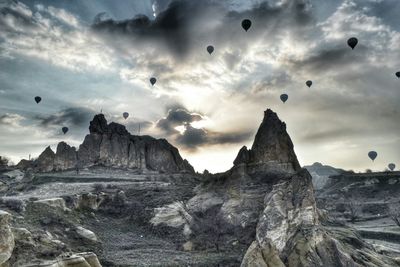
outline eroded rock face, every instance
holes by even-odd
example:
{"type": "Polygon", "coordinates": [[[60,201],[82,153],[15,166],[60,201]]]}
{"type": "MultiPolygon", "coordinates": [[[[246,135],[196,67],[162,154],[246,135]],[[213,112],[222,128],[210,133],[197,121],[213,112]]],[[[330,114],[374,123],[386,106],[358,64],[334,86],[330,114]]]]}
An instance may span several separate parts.
{"type": "Polygon", "coordinates": [[[76,168],[77,162],[77,155],[76,148],[70,146],[64,142],[60,142],[57,147],[57,150],[55,155],[54,164],[54,169],[57,170],[63,170],[76,168]]]}
{"type": "Polygon", "coordinates": [[[8,213],[4,211],[0,210],[0,266],[4,263],[11,257],[14,247],[15,243],[14,242],[14,237],[13,235],[9,224],[11,219],[11,215],[8,213]]]}
{"type": "Polygon", "coordinates": [[[365,266],[399,266],[394,260],[377,253],[350,230],[346,233],[348,239],[325,228],[320,222],[321,215],[316,206],[311,176],[306,169],[301,169],[294,151],[292,142],[286,131],[286,126],[271,109],[264,112],[264,118],[251,149],[244,147],[240,150],[234,162],[234,167],[225,173],[212,175],[196,190],[198,194],[185,203],[175,203],[156,209],[152,222],[155,226],[162,224],[182,230],[187,239],[183,246],[189,241],[194,249],[209,244],[208,248],[217,247],[217,248],[234,249],[231,243],[245,244],[247,250],[241,263],[241,267],[308,267],[325,266],[329,267],[344,266],[352,267],[365,266]],[[368,259],[374,259],[370,263],[368,259]]]}
{"type": "Polygon", "coordinates": [[[48,172],[53,171],[54,167],[55,154],[49,145],[39,156],[37,160],[34,163],[34,169],[40,172],[48,172]]]}
{"type": "Polygon", "coordinates": [[[78,151],[64,142],[58,144],[56,154],[48,146],[36,161],[31,164],[25,161],[20,163],[19,167],[24,169],[32,166],[36,171],[43,172],[58,171],[72,169],[78,169],[98,165],[113,167],[132,168],[145,171],[147,170],[174,173],[184,171],[193,173],[194,169],[188,162],[181,157],[178,150],[164,139],[156,139],[149,136],[135,136],[130,134],[124,126],[113,122],[108,124],[103,114],[98,114],[90,123],[90,133],[85,138],[78,151]]]}
{"type": "Polygon", "coordinates": [[[294,151],[294,147],[290,137],[286,131],[286,124],[279,119],[276,113],[269,109],[264,112],[264,118],[257,132],[251,151],[250,163],[263,163],[274,162],[278,165],[282,165],[288,172],[297,171],[301,169],[294,151]]]}
{"type": "Polygon", "coordinates": [[[252,148],[249,150],[245,146],[241,148],[234,162],[234,166],[241,164],[253,165],[255,168],[264,172],[286,172],[293,173],[300,170],[301,168],[294,151],[294,147],[290,137],[286,131],[286,125],[284,122],[280,121],[276,113],[269,109],[264,112],[264,118],[257,132],[252,148]],[[259,164],[261,168],[257,168],[259,164]]]}

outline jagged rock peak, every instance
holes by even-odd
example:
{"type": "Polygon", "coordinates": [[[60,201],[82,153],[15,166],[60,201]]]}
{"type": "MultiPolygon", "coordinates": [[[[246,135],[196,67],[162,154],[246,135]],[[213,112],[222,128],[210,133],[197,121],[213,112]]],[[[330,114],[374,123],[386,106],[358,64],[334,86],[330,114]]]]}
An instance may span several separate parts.
{"type": "Polygon", "coordinates": [[[102,114],[96,114],[93,119],[90,123],[89,129],[90,133],[97,133],[101,134],[106,133],[109,131],[107,121],[105,118],[106,117],[102,114]]]}
{"type": "Polygon", "coordinates": [[[129,133],[124,125],[119,124],[112,121],[109,125],[103,114],[97,114],[90,123],[89,130],[91,134],[95,133],[96,134],[100,134],[115,133],[121,135],[129,135],[129,133]]]}
{"type": "Polygon", "coordinates": [[[39,155],[39,157],[52,156],[52,157],[56,155],[55,154],[53,150],[52,150],[50,146],[47,146],[45,150],[39,155]]]}
{"type": "Polygon", "coordinates": [[[89,129],[90,133],[85,138],[78,150],[74,147],[70,146],[64,142],[60,142],[55,153],[49,147],[40,155],[38,159],[30,162],[21,162],[20,167],[25,169],[31,168],[39,172],[61,171],[72,169],[79,171],[79,169],[98,165],[109,167],[115,167],[137,169],[141,171],[155,171],[171,173],[182,172],[187,172],[194,173],[194,169],[189,163],[180,156],[178,149],[173,146],[164,139],[156,139],[150,136],[139,136],[131,135],[123,125],[113,122],[108,124],[103,114],[97,114],[90,123],[89,129]]]}
{"type": "Polygon", "coordinates": [[[286,124],[279,119],[276,113],[269,109],[264,112],[264,118],[258,130],[251,150],[252,150],[253,162],[264,162],[275,161],[286,164],[291,164],[294,170],[298,172],[301,168],[294,151],[294,147],[290,137],[286,130],[286,124]]]}
{"type": "Polygon", "coordinates": [[[247,150],[245,146],[240,150],[237,157],[234,162],[235,165],[242,163],[254,163],[261,164],[266,163],[280,166],[284,169],[290,171],[297,171],[301,169],[300,165],[295,154],[293,144],[286,130],[286,124],[280,120],[276,113],[269,109],[264,112],[264,118],[256,134],[251,150],[247,150]]]}

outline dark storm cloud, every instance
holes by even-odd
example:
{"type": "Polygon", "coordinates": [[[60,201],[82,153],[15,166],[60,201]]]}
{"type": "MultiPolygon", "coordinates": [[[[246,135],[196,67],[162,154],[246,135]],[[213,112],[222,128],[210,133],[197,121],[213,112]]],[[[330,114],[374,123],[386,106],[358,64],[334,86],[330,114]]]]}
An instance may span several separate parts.
{"type": "Polygon", "coordinates": [[[205,119],[204,115],[190,112],[181,106],[177,105],[176,109],[170,109],[167,116],[156,123],[156,127],[160,129],[171,139],[175,140],[176,143],[189,150],[196,150],[199,146],[215,145],[239,143],[249,139],[253,133],[249,131],[243,131],[223,133],[208,130],[204,128],[196,128],[191,125],[191,123],[205,119]],[[183,126],[184,130],[182,133],[174,128],[178,126],[183,126]]]}
{"type": "Polygon", "coordinates": [[[208,143],[208,139],[207,132],[203,129],[198,129],[193,127],[189,125],[188,124],[185,128],[185,132],[181,135],[177,136],[176,140],[179,144],[184,146],[185,148],[194,149],[199,146],[208,143]]]}
{"type": "Polygon", "coordinates": [[[216,145],[233,144],[241,143],[248,140],[252,137],[253,133],[254,132],[246,131],[228,132],[226,133],[209,131],[203,128],[199,129],[195,128],[190,125],[186,125],[183,134],[179,134],[175,139],[177,143],[187,149],[191,150],[195,150],[202,146],[216,145]]]}
{"type": "Polygon", "coordinates": [[[79,107],[70,107],[72,108],[67,108],[56,113],[51,115],[38,115],[33,118],[38,121],[41,126],[46,128],[49,127],[64,125],[70,127],[84,127],[89,125],[89,121],[93,118],[94,112],[88,109],[79,107]]]}
{"type": "MultiPolygon", "coordinates": [[[[247,40],[259,38],[260,34],[268,34],[269,39],[274,39],[273,34],[286,28],[294,30],[310,24],[313,19],[309,0],[293,0],[287,1],[280,5],[272,4],[268,1],[254,6],[249,6],[245,11],[231,11],[224,2],[211,0],[199,1],[175,0],[152,21],[147,15],[139,15],[131,19],[118,21],[113,19],[108,19],[101,21],[96,21],[91,28],[96,32],[108,35],[117,34],[135,39],[135,43],[128,39],[134,46],[143,41],[156,41],[152,44],[163,42],[178,57],[187,55],[192,49],[205,40],[213,40],[213,43],[220,46],[230,44],[234,38],[238,47],[246,48],[240,37],[236,38],[239,34],[243,34],[240,23],[243,18],[250,18],[253,22],[252,30],[246,36],[247,40]]],[[[232,67],[236,59],[231,55],[227,55],[226,62],[232,67]]],[[[115,44],[119,42],[112,37],[108,39],[115,44]]]]}
{"type": "Polygon", "coordinates": [[[25,13],[18,9],[18,2],[14,2],[16,3],[13,3],[9,6],[4,6],[2,7],[0,2],[0,29],[7,31],[11,31],[15,30],[7,21],[11,18],[19,24],[24,26],[25,27],[30,28],[34,28],[38,26],[35,23],[35,21],[29,14],[25,13]]]}
{"type": "Polygon", "coordinates": [[[0,125],[4,125],[4,126],[8,125],[9,126],[13,124],[12,122],[15,121],[16,118],[18,118],[16,114],[11,114],[7,113],[0,116],[0,125]]]}
{"type": "Polygon", "coordinates": [[[175,52],[176,55],[185,55],[190,45],[190,40],[189,35],[191,30],[190,27],[190,22],[193,18],[197,17],[205,10],[207,5],[200,4],[196,1],[174,1],[169,5],[167,9],[158,14],[155,20],[151,20],[147,15],[138,15],[132,19],[117,21],[110,19],[102,21],[98,21],[91,26],[95,31],[115,34],[120,34],[132,37],[139,37],[139,40],[146,39],[144,40],[164,41],[171,51],[175,52]]]}
{"type": "Polygon", "coordinates": [[[294,69],[299,68],[305,68],[313,71],[320,72],[325,72],[330,69],[337,70],[343,68],[348,67],[349,64],[356,63],[358,64],[367,60],[366,54],[368,54],[368,48],[362,44],[358,45],[356,50],[352,50],[343,42],[342,46],[338,46],[329,48],[323,48],[316,51],[303,60],[293,61],[288,62],[294,69]]]}
{"type": "Polygon", "coordinates": [[[178,126],[189,124],[193,122],[202,120],[203,118],[200,114],[192,113],[191,113],[185,109],[180,107],[177,108],[169,110],[167,115],[165,118],[161,119],[156,123],[156,127],[157,127],[162,130],[169,134],[178,132],[174,128],[178,126]]]}

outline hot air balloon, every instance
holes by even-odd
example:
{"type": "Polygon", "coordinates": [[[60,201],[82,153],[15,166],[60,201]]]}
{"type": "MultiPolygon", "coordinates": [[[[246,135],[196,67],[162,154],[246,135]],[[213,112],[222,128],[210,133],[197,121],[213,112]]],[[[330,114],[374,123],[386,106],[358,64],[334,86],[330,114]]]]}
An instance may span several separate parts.
{"type": "Polygon", "coordinates": [[[67,128],[69,127],[62,127],[62,131],[65,135],[67,133],[69,129],[67,128]]]}
{"type": "Polygon", "coordinates": [[[400,78],[400,70],[398,73],[397,71],[395,75],[398,77],[396,78],[400,78]]]}
{"type": "Polygon", "coordinates": [[[157,81],[158,80],[154,77],[151,77],[150,80],[151,85],[154,86],[154,85],[157,81]]]}
{"type": "Polygon", "coordinates": [[[127,119],[129,117],[129,113],[128,112],[124,112],[123,115],[124,119],[127,119]]]}
{"type": "Polygon", "coordinates": [[[358,43],[358,39],[354,37],[353,37],[349,39],[348,38],[347,44],[353,49],[355,48],[358,43]]]}
{"type": "Polygon", "coordinates": [[[312,81],[311,80],[307,80],[309,81],[306,81],[306,85],[309,87],[313,86],[312,85],[312,81]]]}
{"type": "Polygon", "coordinates": [[[211,45],[207,46],[207,52],[211,55],[213,53],[214,49],[215,48],[211,45]]]}
{"type": "Polygon", "coordinates": [[[281,94],[280,97],[281,100],[284,104],[288,99],[288,95],[286,94],[281,94]]]}
{"type": "Polygon", "coordinates": [[[377,155],[378,155],[376,151],[370,151],[368,154],[369,158],[373,161],[376,159],[377,155]]]}
{"type": "Polygon", "coordinates": [[[393,163],[390,163],[389,165],[388,163],[388,167],[392,172],[395,168],[397,166],[393,163]]]}
{"type": "Polygon", "coordinates": [[[41,102],[42,98],[39,96],[37,96],[34,98],[36,103],[39,104],[41,102]]]}
{"type": "Polygon", "coordinates": [[[242,22],[242,28],[247,32],[251,26],[252,24],[252,22],[248,19],[244,19],[242,22]]]}

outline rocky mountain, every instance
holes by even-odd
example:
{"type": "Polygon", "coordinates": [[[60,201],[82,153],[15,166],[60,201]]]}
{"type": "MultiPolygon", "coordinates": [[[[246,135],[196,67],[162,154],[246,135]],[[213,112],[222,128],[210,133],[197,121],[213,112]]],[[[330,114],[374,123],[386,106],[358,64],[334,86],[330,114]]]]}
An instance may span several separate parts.
{"type": "Polygon", "coordinates": [[[399,263],[378,254],[366,243],[349,230],[345,233],[338,234],[326,229],[322,223],[323,219],[316,205],[311,176],[307,170],[300,168],[292,143],[284,124],[273,111],[267,109],[264,113],[264,118],[257,133],[251,151],[244,147],[240,150],[234,162],[234,167],[225,173],[214,175],[199,188],[196,195],[185,203],[172,203],[162,208],[157,209],[152,221],[154,225],[164,225],[181,229],[191,247],[197,247],[212,243],[219,249],[240,244],[247,246],[247,250],[241,261],[241,267],[264,266],[295,267],[304,266],[398,266],[399,263]],[[351,235],[353,239],[350,243],[342,236],[351,235]],[[370,261],[371,257],[379,259],[379,265],[370,261]],[[370,258],[363,256],[367,253],[370,258]]]}
{"type": "Polygon", "coordinates": [[[31,162],[23,160],[16,166],[23,169],[32,168],[38,172],[61,171],[71,169],[80,169],[97,165],[112,167],[127,168],[136,169],[142,171],[177,172],[185,171],[190,172],[194,172],[193,167],[185,160],[180,155],[178,150],[164,139],[158,139],[148,136],[136,136],[129,133],[124,126],[113,122],[108,124],[103,114],[97,114],[90,123],[89,133],[77,150],[64,142],[60,142],[57,147],[56,153],[53,152],[50,147],[46,148],[35,161],[31,162]]]}
{"type": "MultiPolygon", "coordinates": [[[[60,143],[55,154],[47,148],[35,163],[35,168],[45,173],[27,173],[23,179],[5,179],[7,196],[0,199],[0,208],[12,213],[13,221],[8,214],[1,220],[6,237],[4,243],[0,238],[0,258],[11,266],[22,266],[34,259],[41,263],[32,266],[61,262],[67,267],[71,256],[79,260],[77,266],[177,266],[308,267],[326,266],[361,267],[387,267],[400,266],[400,250],[382,245],[377,246],[362,239],[359,233],[317,207],[311,175],[305,168],[301,168],[285,125],[272,110],[266,110],[251,149],[244,147],[240,149],[231,169],[223,173],[201,175],[187,171],[186,163],[179,157],[179,153],[165,141],[130,135],[122,125],[107,123],[102,115],[97,115],[90,125],[90,133],[77,151],[64,143],[60,143]],[[70,171],[48,172],[49,170],[68,169],[78,163],[92,168],[82,168],[81,172],[70,171]],[[160,171],[143,173],[134,171],[134,167],[160,171]]],[[[321,194],[326,200],[335,199],[344,190],[353,190],[344,186],[331,193],[321,194]]],[[[391,238],[398,238],[390,232],[391,238]]]]}
{"type": "Polygon", "coordinates": [[[286,126],[284,122],[280,121],[276,113],[269,109],[265,111],[264,118],[256,134],[251,150],[248,150],[245,146],[241,148],[234,162],[234,165],[244,164],[253,166],[258,165],[264,167],[268,167],[268,171],[271,172],[274,170],[281,172],[283,171],[292,173],[300,170],[300,166],[293,149],[293,144],[289,136],[286,131],[286,126]]]}
{"type": "Polygon", "coordinates": [[[344,170],[332,167],[328,165],[324,165],[318,162],[316,162],[313,164],[308,166],[304,166],[309,172],[310,173],[312,177],[312,181],[315,189],[318,190],[322,189],[327,183],[329,181],[329,177],[341,174],[345,172],[344,170]]]}

